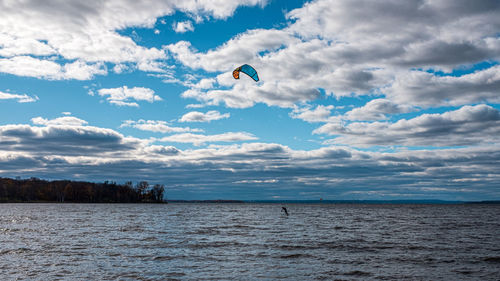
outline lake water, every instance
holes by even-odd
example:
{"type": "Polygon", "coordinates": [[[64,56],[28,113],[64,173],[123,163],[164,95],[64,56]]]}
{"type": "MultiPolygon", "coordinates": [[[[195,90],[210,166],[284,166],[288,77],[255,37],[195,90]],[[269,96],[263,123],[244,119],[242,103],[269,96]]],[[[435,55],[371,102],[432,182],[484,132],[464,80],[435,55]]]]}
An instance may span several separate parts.
{"type": "Polygon", "coordinates": [[[286,204],[290,216],[283,215],[280,204],[16,204],[0,204],[0,280],[7,280],[500,280],[500,205],[426,205],[286,204]]]}

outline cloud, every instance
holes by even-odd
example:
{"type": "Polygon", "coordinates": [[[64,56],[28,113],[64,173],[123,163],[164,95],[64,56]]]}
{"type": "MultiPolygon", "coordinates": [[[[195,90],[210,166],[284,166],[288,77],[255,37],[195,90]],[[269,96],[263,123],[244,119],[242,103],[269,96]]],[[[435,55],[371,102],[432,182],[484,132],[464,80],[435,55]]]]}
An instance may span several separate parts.
{"type": "Polygon", "coordinates": [[[298,40],[285,31],[273,29],[267,30],[262,29],[250,30],[235,37],[214,50],[210,50],[205,53],[200,53],[195,50],[188,41],[181,41],[163,47],[185,65],[195,69],[203,69],[209,71],[229,71],[242,64],[247,63],[258,58],[258,53],[262,51],[274,50],[298,40]],[[236,62],[234,59],[235,57],[239,59],[236,62]]]}
{"type": "Polygon", "coordinates": [[[276,179],[266,179],[264,180],[244,180],[233,182],[236,184],[260,184],[273,183],[277,183],[280,181],[276,179]]]}
{"type": "Polygon", "coordinates": [[[191,0],[187,1],[175,1],[175,5],[179,10],[201,16],[207,15],[212,16],[219,19],[224,19],[232,15],[239,6],[254,6],[258,5],[262,7],[266,5],[268,1],[266,0],[246,0],[226,1],[196,0],[191,0]]]}
{"type": "Polygon", "coordinates": [[[190,31],[194,31],[194,27],[191,21],[182,21],[184,22],[179,22],[173,23],[173,28],[176,33],[184,33],[190,31]]]}
{"type": "Polygon", "coordinates": [[[207,135],[187,133],[174,135],[161,138],[159,141],[166,142],[191,143],[197,146],[199,146],[208,142],[234,142],[243,141],[256,140],[257,138],[251,134],[244,132],[230,132],[226,133],[213,135],[207,135]]]}
{"type": "MultiPolygon", "coordinates": [[[[23,2],[9,1],[0,3],[0,56],[4,57],[0,63],[0,72],[45,79],[78,79],[83,80],[92,79],[91,75],[73,72],[73,69],[64,69],[58,62],[41,60],[37,63],[47,67],[33,67],[30,73],[26,67],[20,70],[4,65],[10,62],[14,64],[27,56],[53,56],[66,61],[65,66],[70,68],[72,63],[91,65],[104,62],[117,64],[124,63],[137,64],[138,69],[145,71],[162,71],[157,67],[147,67],[167,58],[163,51],[154,47],[150,48],[138,45],[132,38],[117,32],[132,27],[153,28],[157,18],[174,14],[177,10],[196,17],[224,19],[232,15],[239,6],[265,5],[266,1],[256,0],[241,0],[220,2],[191,0],[187,1],[145,1],[137,2],[125,0],[114,0],[102,2],[85,2],[70,0],[62,2],[50,0],[43,3],[33,0],[23,2]]],[[[36,63],[35,58],[31,58],[31,66],[36,63]]],[[[97,74],[105,74],[101,71],[97,74]]]]}
{"type": "Polygon", "coordinates": [[[335,107],[331,105],[325,106],[321,105],[317,105],[315,109],[311,109],[308,105],[308,107],[300,108],[298,107],[294,108],[293,112],[290,113],[290,117],[291,117],[295,119],[301,119],[307,122],[313,123],[316,122],[325,122],[329,120],[331,114],[331,110],[335,107]]]}
{"type": "Polygon", "coordinates": [[[467,146],[497,144],[500,131],[500,111],[490,106],[482,104],[474,106],[464,106],[459,109],[439,114],[424,114],[409,120],[402,119],[394,123],[386,122],[375,122],[371,123],[361,122],[353,122],[344,126],[338,123],[327,123],[312,132],[318,134],[336,135],[337,137],[328,142],[331,143],[365,147],[377,145],[382,146],[400,145],[407,146],[467,146]]]}
{"type": "Polygon", "coordinates": [[[181,153],[178,149],[172,146],[171,146],[151,145],[149,146],[144,148],[144,150],[148,153],[157,154],[165,156],[170,156],[177,155],[180,153],[181,153]]]}
{"type": "MultiPolygon", "coordinates": [[[[466,148],[399,151],[388,153],[361,151],[345,147],[327,147],[311,150],[295,150],[283,145],[270,143],[250,143],[210,146],[202,148],[181,150],[171,146],[154,145],[149,141],[124,136],[114,130],[89,126],[50,125],[40,127],[20,124],[0,126],[0,176],[18,175],[23,177],[36,176],[44,178],[102,181],[111,180],[119,182],[145,180],[155,183],[163,183],[168,186],[167,195],[171,198],[205,199],[222,198],[269,199],[273,197],[313,199],[321,198],[352,199],[382,199],[407,197],[475,200],[497,198],[500,194],[500,177],[497,172],[500,155],[497,144],[466,148]],[[258,185],[258,196],[254,191],[258,185]],[[206,192],[199,192],[202,187],[206,192]]],[[[488,110],[466,108],[459,112],[447,115],[451,119],[459,120],[476,115],[489,115],[488,110]]],[[[494,115],[483,119],[496,119],[494,115]]]]}
{"type": "Polygon", "coordinates": [[[32,123],[36,125],[51,126],[83,126],[88,124],[88,122],[84,120],[75,117],[69,116],[66,116],[57,118],[51,120],[40,117],[36,117],[31,119],[32,123]]]}
{"type": "Polygon", "coordinates": [[[300,119],[310,123],[323,122],[334,124],[339,124],[344,121],[350,120],[351,121],[366,121],[383,120],[388,119],[388,116],[393,114],[408,113],[416,110],[417,109],[411,106],[398,104],[386,99],[378,98],[380,99],[374,99],[368,102],[363,106],[351,110],[342,115],[338,115],[332,116],[330,111],[336,108],[332,105],[325,106],[323,105],[318,105],[313,109],[309,105],[302,107],[295,107],[293,111],[288,115],[295,119],[300,119]]]}
{"type": "Polygon", "coordinates": [[[25,125],[10,125],[0,126],[0,134],[3,140],[0,146],[0,151],[16,152],[24,152],[29,154],[49,157],[58,155],[62,156],[67,155],[72,156],[76,155],[83,156],[97,156],[104,153],[117,156],[125,151],[129,151],[135,146],[140,144],[140,141],[132,138],[126,138],[113,130],[89,126],[82,126],[77,123],[83,124],[87,122],[84,121],[55,119],[56,120],[48,120],[41,118],[34,118],[33,123],[46,126],[41,127],[25,125]]]}
{"type": "Polygon", "coordinates": [[[496,33],[500,28],[500,21],[496,15],[500,10],[497,1],[487,0],[470,4],[448,0],[425,2],[414,2],[380,1],[373,3],[364,0],[348,1],[317,0],[309,3],[288,13],[289,25],[282,29],[262,29],[250,30],[236,36],[219,47],[200,53],[189,42],[183,41],[165,46],[165,50],[183,64],[191,68],[220,73],[212,88],[201,89],[193,87],[182,94],[184,98],[193,98],[207,105],[217,105],[224,104],[229,107],[240,108],[250,107],[258,103],[276,106],[293,108],[294,104],[316,100],[322,93],[337,97],[368,95],[386,96],[391,102],[408,106],[429,106],[434,100],[455,105],[463,105],[472,101],[477,102],[497,100],[493,94],[497,79],[487,80],[486,76],[494,76],[498,71],[497,66],[480,75],[488,82],[478,94],[472,89],[480,83],[461,81],[471,79],[482,80],[477,77],[442,78],[430,73],[422,73],[416,78],[408,77],[408,73],[415,69],[451,71],[456,68],[473,65],[482,61],[499,61],[500,41],[496,33]],[[243,63],[252,64],[257,70],[261,79],[260,83],[250,83],[242,79],[235,81],[230,74],[231,70],[243,63]],[[428,101],[418,101],[416,93],[420,90],[425,91],[427,96],[438,96],[428,101]],[[466,93],[455,96],[453,90],[465,84],[469,86],[466,93]],[[406,79],[418,86],[401,95],[405,91],[406,79]],[[417,78],[427,82],[419,86],[417,78]]]}
{"type": "Polygon", "coordinates": [[[131,100],[140,101],[146,101],[151,103],[157,101],[163,100],[159,96],[154,94],[155,92],[151,89],[142,87],[138,87],[128,88],[127,86],[123,86],[118,88],[107,88],[99,89],[96,93],[100,96],[109,96],[105,99],[111,104],[114,104],[120,106],[129,106],[140,107],[137,103],[131,100]]]}
{"type": "Polygon", "coordinates": [[[194,111],[184,114],[179,120],[179,122],[210,122],[216,120],[217,120],[223,119],[231,117],[229,113],[221,114],[217,111],[213,110],[214,111],[209,111],[205,113],[194,111]]]}
{"type": "MultiPolygon", "coordinates": [[[[358,53],[363,61],[380,62],[384,60],[393,65],[447,68],[467,63],[485,60],[495,56],[496,47],[487,45],[488,40],[494,39],[500,23],[495,14],[500,8],[496,1],[490,0],[482,1],[469,5],[464,1],[454,1],[448,0],[424,2],[408,2],[386,1],[374,3],[363,0],[355,1],[315,1],[289,13],[288,17],[294,21],[292,30],[308,38],[318,36],[342,42],[347,42],[352,46],[351,51],[361,50],[366,51],[365,55],[358,53]]],[[[349,61],[354,61],[359,58],[352,56],[349,61]]]]}
{"type": "Polygon", "coordinates": [[[169,125],[166,121],[156,120],[145,120],[141,119],[137,121],[129,120],[124,121],[120,126],[120,128],[125,127],[130,127],[145,131],[157,132],[164,133],[170,133],[191,132],[200,132],[204,131],[200,129],[195,129],[187,127],[173,127],[169,125]]]}
{"type": "Polygon", "coordinates": [[[105,65],[101,63],[88,64],[79,60],[61,65],[51,60],[39,59],[28,56],[15,56],[17,57],[5,58],[0,58],[0,72],[8,73],[19,76],[33,77],[54,80],[72,79],[81,80],[87,80],[92,78],[96,75],[103,75],[107,73],[105,65]]]}
{"type": "Polygon", "coordinates": [[[397,104],[386,99],[373,99],[365,104],[364,106],[353,109],[345,114],[342,118],[349,120],[365,121],[382,120],[387,119],[389,115],[402,113],[406,113],[416,110],[412,106],[397,104]]]}
{"type": "Polygon", "coordinates": [[[22,103],[36,102],[39,98],[36,96],[30,96],[26,94],[14,94],[2,92],[0,90],[0,100],[17,100],[17,102],[22,103]]]}
{"type": "Polygon", "coordinates": [[[24,55],[47,56],[56,54],[56,50],[55,50],[50,46],[39,41],[31,38],[20,38],[4,33],[0,33],[0,56],[5,57],[11,57],[19,55],[24,55]]]}
{"type": "Polygon", "coordinates": [[[436,76],[430,73],[419,71],[408,72],[398,76],[394,83],[384,91],[391,100],[401,104],[411,104],[426,107],[430,107],[451,105],[455,106],[470,103],[478,103],[483,102],[500,103],[500,97],[498,93],[500,88],[500,66],[496,65],[487,69],[464,75],[459,77],[449,76],[436,76]]]}

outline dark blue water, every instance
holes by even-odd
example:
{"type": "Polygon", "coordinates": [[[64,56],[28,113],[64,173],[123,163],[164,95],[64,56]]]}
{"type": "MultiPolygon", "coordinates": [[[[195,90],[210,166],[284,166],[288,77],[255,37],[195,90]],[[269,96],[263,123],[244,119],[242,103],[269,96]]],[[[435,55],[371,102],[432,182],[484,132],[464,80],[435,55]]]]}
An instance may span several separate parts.
{"type": "Polygon", "coordinates": [[[500,280],[500,206],[486,205],[286,205],[290,214],[287,218],[282,212],[279,204],[170,204],[166,205],[122,204],[0,204],[0,280],[7,280],[500,280]]]}

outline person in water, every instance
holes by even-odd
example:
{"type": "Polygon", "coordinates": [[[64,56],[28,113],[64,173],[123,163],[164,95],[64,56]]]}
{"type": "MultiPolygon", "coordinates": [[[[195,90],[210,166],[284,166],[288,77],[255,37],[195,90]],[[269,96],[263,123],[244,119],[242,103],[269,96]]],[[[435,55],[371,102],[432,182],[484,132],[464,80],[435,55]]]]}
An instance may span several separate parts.
{"type": "Polygon", "coordinates": [[[284,211],[287,216],[289,215],[287,210],[286,207],[282,207],[282,213],[284,211]]]}

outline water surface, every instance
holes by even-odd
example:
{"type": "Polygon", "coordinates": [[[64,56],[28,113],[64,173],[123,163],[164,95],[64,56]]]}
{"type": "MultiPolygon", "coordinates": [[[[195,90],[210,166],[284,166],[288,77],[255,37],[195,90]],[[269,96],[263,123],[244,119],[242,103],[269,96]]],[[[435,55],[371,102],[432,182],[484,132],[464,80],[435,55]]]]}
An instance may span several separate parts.
{"type": "Polygon", "coordinates": [[[2,280],[500,280],[500,205],[435,205],[287,204],[289,216],[283,215],[280,204],[0,204],[0,275],[2,280]]]}

